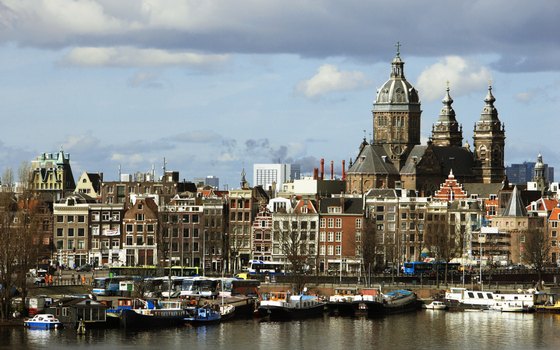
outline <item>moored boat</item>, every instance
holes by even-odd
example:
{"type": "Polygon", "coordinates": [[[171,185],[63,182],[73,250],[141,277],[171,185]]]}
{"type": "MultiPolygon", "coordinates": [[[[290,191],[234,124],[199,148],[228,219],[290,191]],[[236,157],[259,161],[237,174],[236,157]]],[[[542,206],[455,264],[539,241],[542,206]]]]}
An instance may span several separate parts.
{"type": "Polygon", "coordinates": [[[367,302],[368,312],[368,317],[377,317],[392,314],[410,312],[415,311],[419,309],[419,303],[416,295],[414,292],[407,290],[395,290],[381,295],[381,301],[367,302]]]}
{"type": "Polygon", "coordinates": [[[285,292],[273,292],[268,295],[264,296],[260,303],[258,310],[261,317],[269,317],[270,320],[286,320],[301,319],[322,316],[326,303],[321,301],[316,296],[302,295],[291,295],[285,292]]]}
{"type": "Polygon", "coordinates": [[[32,318],[24,320],[24,326],[34,329],[54,329],[61,328],[62,324],[54,315],[50,314],[37,314],[32,318]]]}
{"type": "Polygon", "coordinates": [[[430,310],[445,310],[448,308],[446,304],[442,301],[435,300],[430,303],[422,305],[422,308],[430,310]]]}
{"type": "Polygon", "coordinates": [[[201,307],[197,307],[191,315],[183,319],[184,321],[193,325],[201,325],[208,324],[219,323],[221,319],[221,314],[218,307],[216,308],[210,305],[208,305],[201,307]]]}
{"type": "Polygon", "coordinates": [[[179,326],[183,324],[186,317],[191,317],[194,307],[188,307],[177,301],[167,301],[145,302],[144,300],[142,307],[138,308],[122,309],[120,316],[120,323],[121,327],[130,329],[141,328],[155,328],[179,326]]]}
{"type": "Polygon", "coordinates": [[[461,310],[478,309],[487,310],[500,308],[503,309],[515,310],[521,308],[523,312],[530,312],[534,311],[534,305],[535,293],[531,291],[512,293],[505,293],[486,291],[475,291],[464,288],[452,288],[445,294],[445,301],[449,308],[455,310],[461,310]]]}

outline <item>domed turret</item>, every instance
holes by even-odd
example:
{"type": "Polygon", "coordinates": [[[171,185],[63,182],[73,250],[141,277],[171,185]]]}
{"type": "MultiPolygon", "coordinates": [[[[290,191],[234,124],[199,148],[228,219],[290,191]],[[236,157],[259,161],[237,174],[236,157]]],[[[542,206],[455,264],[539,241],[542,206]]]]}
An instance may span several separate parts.
{"type": "Polygon", "coordinates": [[[372,145],[383,145],[387,153],[398,169],[402,168],[407,157],[414,146],[420,144],[420,124],[421,108],[417,91],[406,79],[404,73],[404,62],[400,56],[400,43],[397,43],[397,52],[395,58],[392,60],[390,77],[377,92],[377,96],[373,108],[373,126],[374,136],[372,145]]]}

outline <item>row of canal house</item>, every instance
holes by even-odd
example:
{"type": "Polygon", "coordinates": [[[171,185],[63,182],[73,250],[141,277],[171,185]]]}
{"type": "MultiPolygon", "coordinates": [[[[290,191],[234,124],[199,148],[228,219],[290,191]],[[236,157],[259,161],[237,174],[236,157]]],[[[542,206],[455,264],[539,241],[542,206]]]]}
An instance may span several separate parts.
{"type": "MultiPolygon", "coordinates": [[[[363,195],[327,194],[317,191],[300,194],[285,192],[273,199],[260,187],[250,187],[245,180],[239,189],[222,192],[207,189],[182,192],[170,196],[164,185],[157,194],[148,193],[149,184],[122,185],[109,183],[102,187],[110,203],[103,203],[83,193],[74,193],[54,205],[54,257],[61,264],[70,266],[88,263],[102,264],[145,265],[166,264],[204,267],[204,271],[238,271],[252,259],[287,262],[292,242],[297,241],[296,254],[306,257],[305,266],[313,271],[322,273],[331,271],[356,272],[364,267],[364,241],[373,246],[375,254],[372,262],[377,268],[422,259],[427,256],[448,259],[458,258],[471,263],[481,260],[485,263],[521,262],[525,235],[535,228],[543,230],[545,219],[551,215],[554,208],[540,214],[533,213],[522,204],[520,192],[515,188],[506,188],[501,184],[459,184],[451,173],[433,197],[421,197],[414,191],[402,189],[373,189],[363,195]],[[165,203],[160,197],[162,193],[169,198],[165,203]],[[374,240],[364,239],[367,235],[374,235],[374,240]]],[[[555,220],[550,220],[546,231],[551,241],[551,263],[559,258],[557,235],[558,213],[555,220]]]]}

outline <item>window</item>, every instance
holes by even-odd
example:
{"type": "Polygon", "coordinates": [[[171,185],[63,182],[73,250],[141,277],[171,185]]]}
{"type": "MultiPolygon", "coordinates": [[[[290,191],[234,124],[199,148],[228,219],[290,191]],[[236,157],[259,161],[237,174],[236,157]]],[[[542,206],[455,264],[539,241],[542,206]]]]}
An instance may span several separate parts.
{"type": "Polygon", "coordinates": [[[78,236],[80,237],[84,237],[85,235],[85,229],[83,228],[78,228],[78,236]]]}
{"type": "Polygon", "coordinates": [[[331,245],[329,245],[327,251],[328,251],[328,255],[333,255],[334,249],[335,248],[331,245]]]}
{"type": "Polygon", "coordinates": [[[67,222],[69,223],[73,223],[74,221],[74,216],[72,215],[68,215],[67,218],[67,222]]]}
{"type": "Polygon", "coordinates": [[[334,233],[332,232],[328,232],[328,240],[329,242],[333,242],[334,240],[334,233]]]}
{"type": "Polygon", "coordinates": [[[64,232],[63,228],[57,228],[57,237],[59,237],[63,236],[64,232]]]}
{"type": "Polygon", "coordinates": [[[154,232],[154,224],[150,224],[146,225],[147,229],[147,232],[154,232]]]}
{"type": "Polygon", "coordinates": [[[193,231],[193,236],[194,238],[198,238],[199,236],[199,230],[198,228],[194,228],[193,231]]]}
{"type": "Polygon", "coordinates": [[[136,221],[144,221],[144,214],[138,213],[136,215],[136,221]]]}
{"type": "Polygon", "coordinates": [[[139,245],[143,245],[143,236],[141,235],[137,235],[136,238],[136,244],[139,245]]]}
{"type": "Polygon", "coordinates": [[[126,224],[126,232],[133,232],[133,225],[131,224],[126,224]]]}
{"type": "Polygon", "coordinates": [[[341,218],[337,218],[336,220],[336,224],[335,227],[338,228],[342,228],[342,220],[341,218]]]}
{"type": "Polygon", "coordinates": [[[183,237],[185,238],[189,238],[189,228],[183,228],[183,237]]]}
{"type": "Polygon", "coordinates": [[[142,224],[138,224],[137,226],[136,224],[136,231],[139,233],[143,232],[143,226],[142,224]]]}
{"type": "Polygon", "coordinates": [[[328,221],[328,228],[334,228],[334,220],[333,218],[329,218],[328,221]]]}
{"type": "Polygon", "coordinates": [[[325,218],[321,218],[320,221],[320,228],[326,228],[326,220],[325,218]]]}
{"type": "Polygon", "coordinates": [[[133,244],[133,237],[131,236],[126,236],[126,244],[130,246],[131,245],[133,244]]]}
{"type": "Polygon", "coordinates": [[[154,236],[150,235],[148,235],[147,238],[147,245],[153,246],[154,244],[154,236]]]}
{"type": "Polygon", "coordinates": [[[85,221],[85,216],[83,215],[78,215],[78,217],[77,218],[79,223],[84,223],[85,221]]]}
{"type": "Polygon", "coordinates": [[[320,234],[320,240],[321,242],[325,242],[326,234],[324,231],[321,231],[320,234]]]}
{"type": "Polygon", "coordinates": [[[358,229],[362,228],[362,220],[361,218],[357,218],[355,221],[355,228],[359,228],[358,229]]]}
{"type": "Polygon", "coordinates": [[[105,221],[109,221],[110,217],[110,213],[107,211],[103,211],[102,214],[102,220],[105,221]]]}
{"type": "Polygon", "coordinates": [[[74,228],[68,228],[68,236],[70,237],[74,236],[74,228]]]}
{"type": "Polygon", "coordinates": [[[321,245],[320,248],[320,255],[325,255],[326,249],[327,248],[323,245],[321,245]]]}
{"type": "Polygon", "coordinates": [[[341,242],[342,234],[342,232],[336,232],[335,237],[336,242],[341,242]]]}
{"type": "Polygon", "coordinates": [[[335,248],[335,255],[341,255],[341,246],[339,245],[338,244],[335,248]]]}
{"type": "Polygon", "coordinates": [[[78,240],[77,243],[77,249],[85,249],[85,241],[83,240],[78,240]]]}
{"type": "Polygon", "coordinates": [[[114,221],[120,221],[120,213],[118,212],[113,212],[111,215],[111,220],[114,221]]]}

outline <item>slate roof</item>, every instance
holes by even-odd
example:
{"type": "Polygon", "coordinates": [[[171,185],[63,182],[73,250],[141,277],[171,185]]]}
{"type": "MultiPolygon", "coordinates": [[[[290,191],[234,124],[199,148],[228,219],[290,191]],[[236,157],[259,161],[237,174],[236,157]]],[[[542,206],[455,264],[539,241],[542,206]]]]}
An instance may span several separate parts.
{"type": "Polygon", "coordinates": [[[363,203],[362,198],[325,198],[320,200],[320,213],[324,214],[328,212],[328,207],[339,206],[341,205],[341,201],[344,201],[344,205],[343,212],[338,214],[363,214],[363,203]]]}
{"type": "Polygon", "coordinates": [[[503,183],[490,183],[486,184],[482,183],[463,183],[463,188],[466,190],[469,197],[472,195],[477,195],[481,199],[486,199],[490,198],[490,195],[498,195],[501,190],[503,189],[504,185],[503,183]]]}
{"type": "Polygon", "coordinates": [[[395,174],[395,175],[399,173],[382,146],[378,145],[370,145],[368,144],[363,147],[356,160],[348,170],[347,173],[354,173],[377,174],[384,175],[395,174]]]}
{"type": "Polygon", "coordinates": [[[517,187],[514,187],[510,200],[504,210],[501,216],[516,217],[520,217],[527,216],[527,211],[521,200],[521,196],[517,187]]]}

